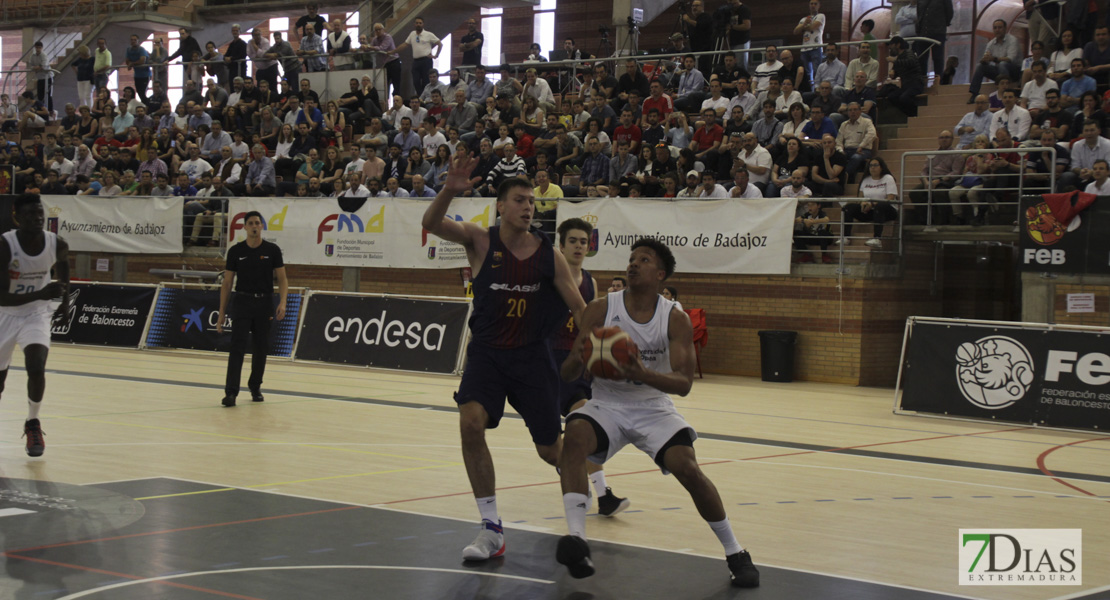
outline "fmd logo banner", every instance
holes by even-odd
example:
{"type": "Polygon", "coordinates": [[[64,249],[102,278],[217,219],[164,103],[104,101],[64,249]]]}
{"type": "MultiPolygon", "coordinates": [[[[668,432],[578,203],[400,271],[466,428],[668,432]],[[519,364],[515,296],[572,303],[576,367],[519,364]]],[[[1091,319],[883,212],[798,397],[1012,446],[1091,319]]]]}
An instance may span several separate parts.
{"type": "Polygon", "coordinates": [[[1082,585],[1082,529],[959,529],[959,584],[985,586],[1082,585]]]}

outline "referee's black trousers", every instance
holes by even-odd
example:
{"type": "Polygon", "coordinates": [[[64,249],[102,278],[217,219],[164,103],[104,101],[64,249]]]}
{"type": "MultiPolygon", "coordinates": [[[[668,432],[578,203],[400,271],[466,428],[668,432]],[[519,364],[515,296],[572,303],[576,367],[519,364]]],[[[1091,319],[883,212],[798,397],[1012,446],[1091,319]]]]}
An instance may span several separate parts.
{"type": "Polygon", "coordinates": [[[259,393],[262,385],[270,339],[270,330],[274,311],[272,295],[259,296],[237,293],[233,296],[231,316],[232,320],[231,345],[228,362],[225,386],[225,395],[234,398],[240,391],[241,372],[249,336],[251,340],[252,363],[248,386],[252,393],[259,393]]]}

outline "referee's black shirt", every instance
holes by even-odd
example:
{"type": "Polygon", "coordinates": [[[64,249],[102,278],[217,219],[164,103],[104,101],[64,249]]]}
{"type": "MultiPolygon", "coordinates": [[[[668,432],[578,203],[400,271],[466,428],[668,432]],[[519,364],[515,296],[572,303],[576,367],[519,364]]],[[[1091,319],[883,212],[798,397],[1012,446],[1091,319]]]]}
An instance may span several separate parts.
{"type": "Polygon", "coordinates": [[[235,292],[255,294],[266,293],[273,293],[274,277],[274,270],[284,266],[282,252],[277,245],[263,240],[258,247],[252,248],[244,241],[230,247],[227,256],[225,269],[236,273],[237,277],[235,285],[235,292]]]}

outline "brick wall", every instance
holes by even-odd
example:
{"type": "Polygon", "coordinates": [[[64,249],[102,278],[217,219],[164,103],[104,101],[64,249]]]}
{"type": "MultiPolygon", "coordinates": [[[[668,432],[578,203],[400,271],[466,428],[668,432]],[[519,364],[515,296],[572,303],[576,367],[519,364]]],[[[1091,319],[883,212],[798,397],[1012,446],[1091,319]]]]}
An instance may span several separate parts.
{"type": "Polygon", "coordinates": [[[1054,317],[1053,322],[1059,324],[1106,327],[1110,326],[1110,285],[1074,284],[1068,284],[1060,283],[1055,286],[1054,305],[1054,317]],[[1095,313],[1067,313],[1067,294],[1095,293],[1095,313]]]}

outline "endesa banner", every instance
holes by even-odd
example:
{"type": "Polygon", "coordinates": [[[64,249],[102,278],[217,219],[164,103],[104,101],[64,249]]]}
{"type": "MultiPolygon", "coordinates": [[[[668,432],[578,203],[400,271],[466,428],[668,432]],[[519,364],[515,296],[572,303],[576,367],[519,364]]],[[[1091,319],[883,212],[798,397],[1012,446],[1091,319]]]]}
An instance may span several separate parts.
{"type": "Polygon", "coordinates": [[[390,368],[422,372],[452,373],[457,366],[470,303],[459,301],[412,299],[392,297],[314,293],[309,295],[295,359],[390,368]]]}
{"type": "Polygon", "coordinates": [[[1039,196],[1027,196],[1022,199],[1022,217],[1019,221],[1021,244],[1022,269],[1028,271],[1073,274],[1110,274],[1110,208],[1110,198],[1100,198],[1090,194],[1074,192],[1039,196]]]}
{"type": "Polygon", "coordinates": [[[182,253],[183,197],[122,197],[102,198],[95,196],[41,196],[47,219],[47,229],[61,235],[67,242],[71,251],[102,252],[121,254],[136,253],[154,254],[163,253],[182,253]]]}
{"type": "Polygon", "coordinates": [[[142,336],[157,290],[157,285],[126,285],[81,283],[71,283],[69,296],[70,304],[68,325],[63,326],[55,325],[52,330],[52,340],[58,342],[138,348],[142,340],[142,336]]]}
{"type": "MultiPolygon", "coordinates": [[[[230,350],[231,332],[235,324],[229,313],[225,316],[224,334],[217,333],[220,294],[219,289],[183,288],[164,287],[160,292],[146,341],[148,347],[189,349],[224,352],[230,350]]],[[[269,356],[289,357],[292,353],[301,306],[302,295],[290,292],[286,301],[286,313],[283,320],[271,324],[269,356]]],[[[277,297],[275,293],[273,305],[277,306],[277,297]]]]}
{"type": "MultiPolygon", "coordinates": [[[[442,240],[422,230],[421,219],[430,202],[424,199],[368,198],[363,206],[352,212],[341,211],[335,198],[305,199],[238,198],[230,202],[227,238],[231,244],[245,239],[244,224],[245,214],[250,211],[260,211],[264,222],[263,238],[281,246],[285,263],[315,265],[408,268],[453,268],[469,266],[462,245],[442,240]]],[[[491,198],[459,198],[452,201],[446,218],[476,223],[486,228],[496,220],[495,200],[491,198]]]]}
{"type": "Polygon", "coordinates": [[[1104,430],[1110,427],[1110,357],[1107,353],[1106,331],[984,322],[919,318],[911,317],[902,375],[901,410],[1027,423],[1049,426],[1104,430]]]}
{"type": "Polygon", "coordinates": [[[654,238],[668,245],[676,257],[678,268],[684,273],[784,274],[790,273],[790,256],[797,201],[785,199],[740,199],[669,202],[620,198],[607,198],[580,202],[559,202],[557,219],[560,223],[569,218],[581,218],[595,226],[588,253],[590,269],[623,271],[627,266],[631,245],[640,238],[654,238]]]}

